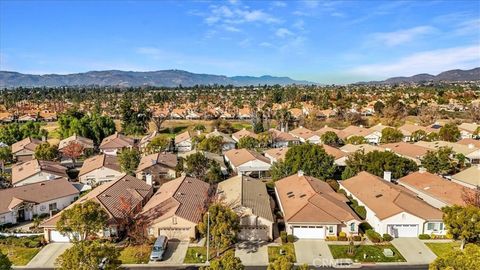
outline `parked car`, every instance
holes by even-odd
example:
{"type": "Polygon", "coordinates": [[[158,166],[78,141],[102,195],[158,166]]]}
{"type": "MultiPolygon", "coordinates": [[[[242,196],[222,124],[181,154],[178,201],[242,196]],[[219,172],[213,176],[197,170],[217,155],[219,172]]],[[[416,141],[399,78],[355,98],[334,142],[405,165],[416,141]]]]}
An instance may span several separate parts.
{"type": "Polygon", "coordinates": [[[153,246],[152,251],[150,256],[150,260],[153,261],[161,261],[166,250],[168,245],[168,239],[166,236],[160,235],[156,240],[153,246]]]}

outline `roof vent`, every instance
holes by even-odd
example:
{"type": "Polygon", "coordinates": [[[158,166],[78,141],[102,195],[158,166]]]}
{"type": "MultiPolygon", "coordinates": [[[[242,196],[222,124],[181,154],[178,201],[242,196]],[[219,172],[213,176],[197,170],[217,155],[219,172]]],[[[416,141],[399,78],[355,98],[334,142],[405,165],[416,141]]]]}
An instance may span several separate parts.
{"type": "Polygon", "coordinates": [[[295,195],[291,194],[286,197],[290,198],[295,197],[293,196],[295,195]]]}
{"type": "Polygon", "coordinates": [[[383,196],[383,194],[378,194],[374,197],[379,198],[383,196]]]}
{"type": "Polygon", "coordinates": [[[301,194],[300,197],[301,198],[305,197],[307,195],[305,194],[301,194]]]}
{"type": "Polygon", "coordinates": [[[294,192],[290,191],[285,194],[289,195],[294,194],[292,193],[294,192]]]}

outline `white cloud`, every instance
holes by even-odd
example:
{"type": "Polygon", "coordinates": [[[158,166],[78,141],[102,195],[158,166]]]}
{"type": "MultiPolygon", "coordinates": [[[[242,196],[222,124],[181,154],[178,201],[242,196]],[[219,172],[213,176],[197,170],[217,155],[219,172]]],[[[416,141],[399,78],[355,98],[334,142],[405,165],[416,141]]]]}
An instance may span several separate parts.
{"type": "Polygon", "coordinates": [[[273,44],[272,44],[268,42],[261,42],[259,45],[262,47],[270,48],[273,47],[273,44]]]}
{"type": "Polygon", "coordinates": [[[479,28],[480,30],[480,19],[471,19],[473,20],[468,20],[460,23],[457,28],[454,32],[455,34],[462,35],[475,34],[478,36],[480,33],[479,28]]]}
{"type": "Polygon", "coordinates": [[[391,47],[411,42],[415,39],[421,36],[429,34],[435,31],[436,29],[430,26],[420,26],[391,32],[377,33],[372,35],[374,41],[382,44],[391,47]]]}
{"type": "Polygon", "coordinates": [[[285,37],[294,35],[291,31],[285,28],[279,28],[275,33],[275,35],[281,38],[285,38],[285,37]]]}
{"type": "Polygon", "coordinates": [[[272,5],[275,7],[286,7],[287,5],[288,4],[282,1],[275,1],[271,3],[273,4],[272,5]]]}
{"type": "Polygon", "coordinates": [[[244,39],[238,43],[239,46],[243,48],[249,47],[251,43],[251,40],[249,38],[245,38],[247,39],[244,39]]]}
{"type": "Polygon", "coordinates": [[[315,8],[319,6],[319,1],[313,0],[308,0],[304,1],[305,6],[309,8],[315,8]]]}
{"type": "Polygon", "coordinates": [[[442,49],[420,52],[401,58],[392,63],[382,63],[359,66],[351,70],[353,74],[364,75],[379,77],[406,76],[409,76],[421,73],[425,73],[436,74],[447,70],[459,68],[462,69],[472,68],[480,66],[480,44],[470,46],[442,49]]]}
{"type": "Polygon", "coordinates": [[[239,32],[242,31],[238,28],[230,25],[224,25],[223,28],[224,29],[229,32],[239,32]]]}

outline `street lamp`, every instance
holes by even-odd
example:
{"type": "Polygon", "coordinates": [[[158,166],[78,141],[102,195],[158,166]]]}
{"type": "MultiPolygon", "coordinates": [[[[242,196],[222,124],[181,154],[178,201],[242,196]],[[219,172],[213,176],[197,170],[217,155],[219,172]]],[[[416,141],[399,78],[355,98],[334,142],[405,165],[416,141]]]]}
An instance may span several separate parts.
{"type": "Polygon", "coordinates": [[[210,214],[207,210],[207,218],[208,216],[207,225],[207,249],[206,260],[206,264],[209,265],[209,241],[210,235],[209,235],[210,219],[210,214]]]}

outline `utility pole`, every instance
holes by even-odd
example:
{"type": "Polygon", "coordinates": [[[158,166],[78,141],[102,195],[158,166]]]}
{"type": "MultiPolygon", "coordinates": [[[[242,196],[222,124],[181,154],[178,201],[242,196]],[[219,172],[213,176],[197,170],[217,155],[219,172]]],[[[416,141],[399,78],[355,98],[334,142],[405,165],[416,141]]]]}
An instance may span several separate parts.
{"type": "Polygon", "coordinates": [[[207,210],[207,218],[208,216],[207,225],[207,249],[206,260],[206,264],[209,265],[209,244],[210,240],[209,242],[210,236],[209,232],[210,222],[210,214],[207,210]]]}

